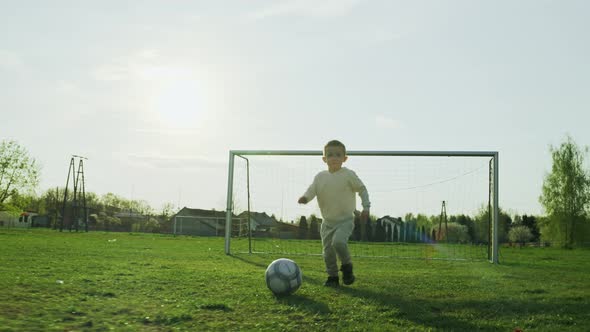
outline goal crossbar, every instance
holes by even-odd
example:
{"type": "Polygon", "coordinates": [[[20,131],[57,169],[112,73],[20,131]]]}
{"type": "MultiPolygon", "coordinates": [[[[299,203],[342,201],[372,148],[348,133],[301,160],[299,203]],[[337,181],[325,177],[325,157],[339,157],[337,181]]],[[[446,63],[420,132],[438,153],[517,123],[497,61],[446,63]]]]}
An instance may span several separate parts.
{"type": "MultiPolygon", "coordinates": [[[[492,158],[493,177],[491,179],[492,207],[492,246],[490,262],[495,264],[499,263],[498,232],[499,208],[499,151],[386,151],[388,150],[376,151],[350,150],[345,153],[352,156],[395,156],[418,157],[488,157],[492,158]]],[[[230,245],[233,202],[233,193],[234,161],[235,157],[252,156],[319,156],[323,155],[323,150],[229,150],[228,175],[225,239],[225,254],[231,255],[230,245]]]]}
{"type": "MultiPolygon", "coordinates": [[[[346,155],[367,156],[409,156],[442,157],[447,156],[450,157],[497,157],[498,153],[497,151],[371,151],[347,150],[346,155]]],[[[299,156],[304,156],[323,155],[323,151],[319,150],[230,150],[230,159],[234,156],[257,155],[274,155],[278,156],[282,155],[299,156]]]]}

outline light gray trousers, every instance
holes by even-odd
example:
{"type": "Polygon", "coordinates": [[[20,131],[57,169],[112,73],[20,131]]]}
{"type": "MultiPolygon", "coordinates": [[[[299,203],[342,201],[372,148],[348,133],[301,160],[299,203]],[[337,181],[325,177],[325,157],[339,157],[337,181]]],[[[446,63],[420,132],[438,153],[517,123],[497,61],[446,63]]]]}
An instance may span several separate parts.
{"type": "Polygon", "coordinates": [[[342,264],[351,264],[351,258],[348,246],[348,240],[354,229],[354,218],[350,219],[336,224],[330,224],[326,221],[322,222],[320,232],[323,248],[323,255],[326,267],[327,274],[334,277],[338,276],[338,271],[337,259],[339,258],[342,264]]]}

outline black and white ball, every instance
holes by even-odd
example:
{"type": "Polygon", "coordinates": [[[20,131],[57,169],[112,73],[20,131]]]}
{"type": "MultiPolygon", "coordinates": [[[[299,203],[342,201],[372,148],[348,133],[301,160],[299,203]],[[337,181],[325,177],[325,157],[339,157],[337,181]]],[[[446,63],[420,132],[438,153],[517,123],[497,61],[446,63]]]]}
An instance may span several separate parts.
{"type": "Polygon", "coordinates": [[[270,263],[265,272],[266,282],[269,289],[277,296],[285,296],[293,293],[302,285],[302,273],[298,265],[292,260],[284,258],[280,258],[270,263]]]}

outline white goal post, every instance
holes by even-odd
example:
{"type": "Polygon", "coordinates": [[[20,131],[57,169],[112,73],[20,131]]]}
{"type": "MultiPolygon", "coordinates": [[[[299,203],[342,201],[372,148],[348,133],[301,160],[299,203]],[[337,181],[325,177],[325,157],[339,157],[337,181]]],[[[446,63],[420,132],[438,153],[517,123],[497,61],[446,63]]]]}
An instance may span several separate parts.
{"type": "MultiPolygon", "coordinates": [[[[412,157],[491,157],[490,166],[491,170],[490,177],[489,189],[491,196],[490,200],[491,210],[491,221],[492,227],[491,234],[491,257],[488,257],[490,262],[495,264],[499,263],[498,232],[499,208],[499,153],[496,151],[357,151],[353,150],[346,153],[350,156],[389,156],[412,157]]],[[[234,176],[234,161],[236,156],[243,158],[247,160],[244,156],[322,156],[324,151],[318,150],[229,150],[228,176],[226,218],[225,221],[225,253],[229,255],[231,252],[230,244],[231,242],[232,220],[234,204],[233,194],[234,176]]]]}

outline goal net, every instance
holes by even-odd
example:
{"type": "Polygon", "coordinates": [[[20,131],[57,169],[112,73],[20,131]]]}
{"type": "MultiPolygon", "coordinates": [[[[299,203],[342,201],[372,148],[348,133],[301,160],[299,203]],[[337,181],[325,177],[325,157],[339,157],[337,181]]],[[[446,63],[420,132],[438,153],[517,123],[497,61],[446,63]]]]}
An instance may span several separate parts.
{"type": "MultiPolygon", "coordinates": [[[[497,231],[498,209],[498,152],[459,151],[347,151],[348,159],[342,166],[354,170],[367,187],[371,203],[370,220],[363,224],[355,217],[355,228],[349,240],[349,248],[353,256],[366,256],[407,258],[498,261],[497,231]]],[[[302,206],[296,202],[312,182],[317,173],[328,168],[321,159],[322,151],[230,151],[225,226],[225,253],[262,253],[292,255],[304,254],[321,255],[320,227],[323,220],[316,199],[302,206]]],[[[357,195],[357,209],[361,211],[360,200],[357,195]]]]}

